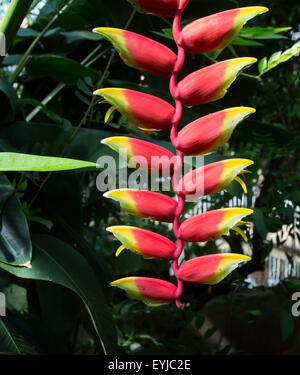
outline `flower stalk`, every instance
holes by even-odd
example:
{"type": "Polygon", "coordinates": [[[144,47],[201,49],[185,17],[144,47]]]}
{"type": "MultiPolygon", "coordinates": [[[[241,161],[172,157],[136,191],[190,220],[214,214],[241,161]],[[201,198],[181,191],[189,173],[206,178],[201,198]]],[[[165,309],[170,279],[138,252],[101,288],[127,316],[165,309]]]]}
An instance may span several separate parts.
{"type": "Polygon", "coordinates": [[[185,60],[185,50],[182,46],[183,37],[180,25],[183,9],[181,6],[177,11],[174,18],[172,27],[174,39],[177,45],[178,53],[172,76],[171,76],[169,85],[171,94],[175,101],[175,112],[172,123],[171,134],[171,141],[176,150],[176,159],[174,167],[174,172],[172,178],[172,184],[174,191],[177,195],[178,202],[173,223],[173,230],[177,240],[177,247],[175,251],[175,258],[172,263],[174,275],[177,279],[176,300],[176,304],[178,308],[181,308],[180,297],[183,291],[183,283],[179,278],[179,267],[178,260],[183,250],[184,244],[179,234],[180,226],[180,218],[184,209],[185,197],[178,188],[179,176],[183,162],[183,152],[176,147],[178,138],[177,128],[182,116],[182,103],[179,98],[177,80],[177,76],[183,65],[185,60]]]}

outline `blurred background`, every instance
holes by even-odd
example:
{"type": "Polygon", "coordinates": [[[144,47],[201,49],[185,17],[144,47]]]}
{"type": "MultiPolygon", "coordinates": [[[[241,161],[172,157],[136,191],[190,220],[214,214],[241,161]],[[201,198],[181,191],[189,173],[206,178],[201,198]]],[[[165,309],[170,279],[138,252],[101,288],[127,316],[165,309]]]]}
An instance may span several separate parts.
{"type": "MultiPolygon", "coordinates": [[[[124,250],[118,258],[114,254],[119,245],[104,228],[117,224],[132,225],[147,228],[175,240],[171,227],[166,224],[146,221],[129,216],[114,202],[103,198],[95,185],[99,170],[51,173],[8,173],[0,175],[0,212],[2,223],[0,247],[0,291],[6,295],[6,317],[0,318],[0,352],[40,354],[101,354],[106,351],[115,354],[300,354],[300,305],[297,314],[292,314],[293,295],[300,291],[300,197],[299,193],[300,45],[300,5],[298,0],[267,0],[254,2],[246,0],[191,0],[183,14],[183,24],[213,13],[237,7],[260,5],[269,7],[270,11],[248,22],[235,40],[225,50],[199,55],[188,55],[180,77],[214,62],[236,57],[251,56],[258,58],[258,63],[239,76],[224,98],[216,102],[185,109],[181,126],[209,113],[233,106],[248,106],[256,108],[257,112],[237,127],[229,143],[204,158],[206,163],[231,157],[247,158],[255,161],[246,177],[248,194],[234,181],[226,191],[186,204],[185,217],[216,208],[240,206],[252,208],[254,212],[246,229],[249,242],[233,231],[216,241],[186,245],[182,259],[218,252],[245,253],[253,258],[216,286],[186,284],[182,298],[184,309],[179,311],[174,305],[151,308],[129,298],[122,292],[109,287],[109,282],[117,278],[135,275],[153,277],[174,281],[169,262],[146,259],[124,250]],[[18,258],[29,259],[33,245],[33,270],[20,271],[18,258]],[[6,243],[9,231],[13,232],[14,243],[6,243]]],[[[126,0],[42,0],[33,2],[0,66],[0,151],[65,157],[94,161],[103,155],[119,156],[100,143],[101,139],[114,135],[131,135],[155,142],[172,150],[168,133],[144,133],[126,124],[124,118],[115,112],[106,125],[103,120],[108,107],[92,98],[94,88],[105,86],[125,87],[157,95],[171,102],[167,80],[126,67],[107,40],[90,32],[94,27],[107,26],[128,29],[157,40],[175,50],[170,20],[136,13],[126,0]]],[[[0,15],[3,19],[10,1],[0,1],[0,15]]]]}

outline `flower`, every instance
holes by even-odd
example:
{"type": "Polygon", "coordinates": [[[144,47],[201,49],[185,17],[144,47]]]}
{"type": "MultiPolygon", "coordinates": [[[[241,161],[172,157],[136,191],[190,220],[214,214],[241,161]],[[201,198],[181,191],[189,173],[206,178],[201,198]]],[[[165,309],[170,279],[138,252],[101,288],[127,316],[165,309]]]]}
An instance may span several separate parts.
{"type": "Polygon", "coordinates": [[[230,229],[237,230],[247,242],[247,238],[238,226],[244,223],[240,220],[249,214],[253,213],[253,209],[243,208],[221,208],[223,209],[212,210],[189,218],[180,225],[179,232],[179,236],[183,241],[192,242],[203,242],[214,239],[214,240],[219,238],[223,235],[228,233],[230,229]]]}
{"type": "Polygon", "coordinates": [[[214,64],[196,71],[183,78],[178,84],[178,90],[179,98],[184,105],[189,106],[197,105],[215,101],[225,96],[227,90],[243,69],[251,65],[257,61],[257,58],[246,57],[241,58],[236,58],[223,61],[214,64]]]}
{"type": "Polygon", "coordinates": [[[176,61],[176,57],[175,53],[165,46],[151,39],[130,31],[114,28],[102,27],[100,28],[96,28],[92,31],[108,39],[112,43],[122,59],[128,66],[153,74],[166,77],[171,77],[176,61]]]}
{"type": "Polygon", "coordinates": [[[238,267],[239,263],[251,260],[251,258],[242,254],[226,253],[221,254],[217,254],[207,255],[195,258],[187,261],[182,264],[179,269],[179,279],[186,282],[206,284],[213,285],[218,283],[224,279],[228,274],[238,267]]]}
{"type": "Polygon", "coordinates": [[[137,165],[142,169],[156,174],[163,173],[161,174],[172,173],[176,156],[171,152],[163,147],[150,142],[144,141],[139,139],[121,136],[116,136],[103,139],[101,142],[116,151],[128,162],[130,166],[136,167],[137,165]]]}
{"type": "Polygon", "coordinates": [[[236,126],[242,121],[255,112],[255,108],[245,107],[235,107],[216,112],[200,118],[186,126],[178,133],[176,148],[188,155],[201,155],[209,153],[215,150],[227,142],[236,126]]]}
{"type": "MultiPolygon", "coordinates": [[[[157,97],[137,91],[119,88],[105,88],[94,91],[94,95],[99,95],[105,98],[110,103],[113,105],[113,110],[116,109],[124,116],[141,129],[146,130],[166,130],[170,129],[175,110],[169,103],[157,97]]],[[[109,116],[106,116],[105,121],[107,121],[109,116]]],[[[112,111],[111,109],[108,113],[110,115],[112,111]]]]}
{"type": "Polygon", "coordinates": [[[246,159],[228,159],[209,164],[192,171],[183,176],[179,183],[179,190],[182,194],[189,195],[187,194],[193,195],[196,197],[203,196],[221,191],[227,188],[232,181],[235,180],[241,184],[246,194],[248,192],[244,183],[237,175],[241,173],[245,173],[245,168],[253,163],[253,161],[246,159]]]}
{"type": "Polygon", "coordinates": [[[118,256],[122,250],[126,248],[135,253],[141,255],[145,258],[154,258],[166,260],[170,260],[174,259],[174,254],[176,249],[176,245],[171,241],[167,238],[156,233],[148,230],[135,227],[131,226],[115,226],[109,227],[106,230],[112,233],[122,244],[117,251],[116,256],[118,256]]]}
{"type": "Polygon", "coordinates": [[[177,289],[175,285],[163,280],[153,278],[143,277],[127,277],[113,281],[110,285],[118,287],[126,291],[126,293],[134,298],[143,302],[151,306],[157,306],[171,303],[175,301],[176,289],[177,289]]]}
{"type": "Polygon", "coordinates": [[[225,48],[237,35],[247,21],[260,14],[267,12],[269,8],[258,6],[254,6],[250,7],[247,7],[232,9],[210,15],[206,17],[198,19],[186,25],[182,31],[183,41],[183,45],[186,51],[192,53],[204,53],[225,48]]]}
{"type": "Polygon", "coordinates": [[[175,212],[177,206],[177,202],[173,199],[165,195],[155,192],[143,190],[133,189],[118,189],[110,191],[103,194],[104,197],[112,199],[121,203],[122,208],[131,214],[136,216],[155,220],[163,222],[172,222],[174,218],[175,212]]]}

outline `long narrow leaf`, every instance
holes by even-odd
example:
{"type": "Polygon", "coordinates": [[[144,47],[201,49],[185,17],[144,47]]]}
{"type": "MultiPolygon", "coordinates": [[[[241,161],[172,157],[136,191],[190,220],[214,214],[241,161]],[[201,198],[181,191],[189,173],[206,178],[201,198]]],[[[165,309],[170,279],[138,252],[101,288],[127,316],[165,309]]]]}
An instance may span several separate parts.
{"type": "Polygon", "coordinates": [[[0,155],[0,171],[39,171],[43,172],[54,171],[69,170],[90,167],[96,167],[97,164],[90,162],[65,158],[51,157],[42,156],[17,153],[12,153],[2,152],[0,155]]]}

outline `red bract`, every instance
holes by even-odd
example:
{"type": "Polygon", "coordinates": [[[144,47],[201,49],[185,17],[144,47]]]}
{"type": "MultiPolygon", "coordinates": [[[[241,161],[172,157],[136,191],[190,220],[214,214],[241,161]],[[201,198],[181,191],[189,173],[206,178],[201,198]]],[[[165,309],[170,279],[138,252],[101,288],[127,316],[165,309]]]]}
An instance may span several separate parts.
{"type": "Polygon", "coordinates": [[[136,33],[120,29],[104,27],[102,28],[97,28],[92,31],[103,36],[109,40],[114,45],[115,49],[119,52],[120,56],[127,65],[134,68],[145,71],[149,73],[161,76],[170,77],[172,74],[176,61],[176,55],[170,49],[159,43],[136,33]]]}
{"type": "Polygon", "coordinates": [[[117,280],[111,283],[112,286],[115,286],[125,290],[127,294],[136,299],[140,300],[146,304],[153,306],[157,306],[171,303],[175,301],[176,297],[176,286],[166,281],[158,279],[142,277],[128,277],[121,279],[117,280]]]}
{"type": "Polygon", "coordinates": [[[129,250],[146,258],[155,258],[159,259],[170,260],[174,259],[176,249],[176,245],[171,241],[169,239],[154,232],[147,230],[130,226],[116,226],[107,228],[108,231],[112,232],[117,239],[123,244],[117,251],[116,255],[118,256],[122,250],[126,248],[129,250]]]}
{"type": "Polygon", "coordinates": [[[247,107],[238,107],[234,108],[231,108],[210,114],[195,121],[184,127],[178,134],[176,148],[188,155],[198,155],[210,153],[227,142],[236,126],[242,121],[255,112],[255,109],[247,107]]]}
{"type": "Polygon", "coordinates": [[[255,58],[244,57],[246,58],[239,58],[227,60],[206,67],[190,74],[178,83],[178,87],[179,97],[182,103],[187,106],[199,105],[217,100],[221,98],[226,94],[227,90],[243,69],[251,65],[258,60],[255,58]]]}
{"type": "Polygon", "coordinates": [[[141,129],[148,130],[169,130],[172,124],[172,119],[175,113],[175,109],[167,102],[157,97],[137,91],[119,88],[106,88],[104,89],[96,90],[93,95],[99,95],[105,98],[107,102],[111,103],[115,109],[117,109],[123,116],[127,117],[130,121],[141,129]]]}
{"type": "Polygon", "coordinates": [[[174,17],[181,4],[181,9],[185,7],[189,0],[128,0],[137,10],[143,13],[149,13],[157,16],[168,17],[174,17]]]}
{"type": "Polygon", "coordinates": [[[174,219],[175,211],[177,206],[177,202],[173,199],[165,195],[159,193],[148,191],[143,190],[127,189],[117,189],[105,193],[104,195],[106,198],[110,198],[120,203],[123,209],[133,215],[163,222],[172,222],[174,219]]]}
{"type": "Polygon", "coordinates": [[[203,242],[214,239],[217,239],[223,235],[228,233],[230,229],[236,229],[236,228],[244,217],[252,213],[253,210],[245,208],[225,208],[209,211],[189,218],[182,223],[179,230],[179,237],[183,240],[189,242],[203,242]]]}
{"type": "Polygon", "coordinates": [[[224,48],[232,41],[247,21],[259,14],[267,12],[269,8],[257,6],[255,7],[247,7],[229,10],[211,15],[197,20],[185,26],[182,31],[183,40],[183,44],[186,51],[192,53],[204,53],[224,48]]]}
{"type": "MultiPolygon", "coordinates": [[[[195,197],[203,196],[221,191],[227,188],[232,181],[237,178],[237,174],[243,173],[244,169],[254,163],[250,160],[246,159],[229,159],[209,164],[194,170],[186,174],[179,182],[179,189],[182,194],[187,195],[195,195],[195,197]]],[[[241,186],[246,190],[245,185],[241,186]]]]}
{"type": "Polygon", "coordinates": [[[134,138],[124,137],[111,137],[100,141],[116,151],[128,162],[130,167],[137,167],[155,174],[159,174],[160,173],[169,175],[173,171],[174,163],[176,158],[175,155],[166,149],[158,145],[145,141],[134,138]]]}
{"type": "Polygon", "coordinates": [[[215,254],[203,256],[196,258],[190,260],[182,264],[179,269],[179,277],[182,281],[194,283],[206,284],[213,285],[218,283],[222,280],[231,272],[242,262],[251,260],[251,258],[241,254],[225,253],[223,254],[215,254]]]}

